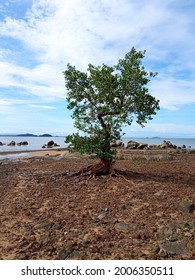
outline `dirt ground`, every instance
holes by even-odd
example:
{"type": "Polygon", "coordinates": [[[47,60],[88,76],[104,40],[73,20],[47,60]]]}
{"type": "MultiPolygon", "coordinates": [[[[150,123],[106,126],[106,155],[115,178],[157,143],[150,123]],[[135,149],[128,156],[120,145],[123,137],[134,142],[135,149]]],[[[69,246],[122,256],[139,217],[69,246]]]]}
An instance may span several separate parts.
{"type": "Polygon", "coordinates": [[[122,152],[115,164],[115,168],[124,171],[122,176],[103,176],[94,178],[78,176],[70,176],[75,172],[84,167],[97,162],[97,160],[76,154],[62,153],[60,151],[46,155],[31,154],[27,157],[20,157],[12,159],[1,159],[0,164],[0,259],[15,259],[19,260],[24,259],[36,260],[77,259],[91,260],[118,259],[195,259],[195,154],[181,153],[164,154],[158,153],[154,155],[142,153],[137,154],[122,152]]]}

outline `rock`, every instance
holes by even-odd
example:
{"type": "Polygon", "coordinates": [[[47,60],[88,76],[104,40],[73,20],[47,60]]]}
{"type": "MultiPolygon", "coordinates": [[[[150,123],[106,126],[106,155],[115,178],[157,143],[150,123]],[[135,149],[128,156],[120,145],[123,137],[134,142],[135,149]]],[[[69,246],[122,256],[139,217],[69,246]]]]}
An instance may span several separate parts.
{"type": "Polygon", "coordinates": [[[176,241],[165,241],[165,243],[161,244],[162,249],[164,250],[169,254],[175,254],[180,255],[184,254],[188,252],[187,243],[183,240],[178,240],[176,241]]]}
{"type": "Polygon", "coordinates": [[[148,144],[146,144],[140,143],[137,148],[138,149],[143,149],[148,148],[148,144]]]}
{"type": "Polygon", "coordinates": [[[61,146],[59,145],[52,140],[50,141],[46,144],[43,145],[42,148],[50,148],[57,147],[61,146]]]}
{"type": "Polygon", "coordinates": [[[127,144],[127,149],[137,149],[137,148],[140,144],[138,142],[130,140],[127,144]]]}
{"type": "Polygon", "coordinates": [[[57,147],[61,146],[59,145],[52,140],[50,141],[46,144],[43,145],[42,148],[50,148],[57,147]]]}
{"type": "Polygon", "coordinates": [[[124,143],[120,140],[115,140],[117,141],[113,141],[110,145],[112,147],[124,147],[124,143]]]}
{"type": "Polygon", "coordinates": [[[164,143],[159,146],[163,149],[173,148],[171,149],[177,149],[177,146],[172,144],[170,141],[163,140],[165,141],[162,142],[164,143]]]}
{"type": "Polygon", "coordinates": [[[179,203],[178,208],[179,210],[185,213],[193,213],[195,210],[195,204],[190,201],[184,200],[183,200],[179,203]]]}
{"type": "Polygon", "coordinates": [[[94,218],[94,222],[98,222],[106,218],[107,214],[108,213],[101,213],[101,214],[94,218]]]}
{"type": "Polygon", "coordinates": [[[15,141],[11,141],[8,145],[9,146],[15,146],[16,144],[16,142],[15,141]]]}
{"type": "Polygon", "coordinates": [[[58,255],[58,260],[73,259],[78,259],[79,255],[79,253],[75,250],[74,245],[73,247],[68,249],[64,248],[62,248],[58,255]]]}
{"type": "Polygon", "coordinates": [[[58,147],[61,146],[56,143],[54,143],[54,147],[58,147]]]}
{"type": "Polygon", "coordinates": [[[25,260],[29,259],[29,257],[27,253],[23,252],[19,252],[16,257],[18,260],[25,260]]]}
{"type": "Polygon", "coordinates": [[[150,149],[176,149],[179,148],[175,145],[174,145],[169,141],[164,140],[162,144],[154,144],[149,146],[150,149]]]}
{"type": "Polygon", "coordinates": [[[28,142],[27,141],[23,141],[16,144],[19,146],[24,145],[28,145],[28,142]]]}
{"type": "Polygon", "coordinates": [[[52,229],[59,230],[63,227],[62,226],[60,223],[55,223],[52,225],[52,229]]]}
{"type": "Polygon", "coordinates": [[[116,222],[114,228],[118,231],[120,231],[128,233],[132,230],[130,226],[127,224],[123,222],[116,222]]]}
{"type": "Polygon", "coordinates": [[[47,147],[50,148],[51,146],[51,149],[54,145],[55,144],[53,140],[52,140],[47,143],[47,147]]]}
{"type": "Polygon", "coordinates": [[[139,150],[144,149],[148,149],[148,144],[140,143],[139,143],[135,141],[130,140],[127,144],[127,148],[130,149],[141,149],[139,150]]]}
{"type": "Polygon", "coordinates": [[[151,250],[153,253],[159,253],[160,251],[160,247],[156,245],[154,245],[151,250]]]}
{"type": "Polygon", "coordinates": [[[2,144],[4,143],[0,142],[0,146],[4,145],[2,144]]]}
{"type": "Polygon", "coordinates": [[[162,258],[167,257],[167,253],[166,250],[162,249],[160,249],[159,253],[158,253],[160,257],[164,257],[162,258]]]}

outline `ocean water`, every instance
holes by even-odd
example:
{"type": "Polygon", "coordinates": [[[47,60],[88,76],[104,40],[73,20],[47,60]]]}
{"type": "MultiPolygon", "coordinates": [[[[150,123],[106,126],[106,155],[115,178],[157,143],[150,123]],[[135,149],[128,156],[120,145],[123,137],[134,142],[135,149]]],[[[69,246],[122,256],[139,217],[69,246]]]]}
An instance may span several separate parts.
{"type": "MultiPolygon", "coordinates": [[[[66,148],[68,144],[64,143],[65,139],[65,137],[2,137],[4,136],[0,137],[0,142],[5,143],[5,145],[1,146],[0,147],[0,152],[12,152],[17,151],[22,152],[32,150],[48,150],[46,149],[42,149],[42,146],[52,140],[57,144],[61,146],[58,148],[66,148]],[[29,144],[26,146],[17,146],[19,145],[12,146],[8,146],[8,145],[12,140],[16,142],[17,143],[24,141],[28,141],[29,144]]],[[[173,144],[178,145],[176,146],[181,146],[185,145],[188,148],[190,145],[192,149],[195,149],[195,139],[183,138],[133,138],[129,138],[127,137],[122,139],[125,145],[126,145],[129,140],[132,140],[136,141],[140,143],[145,143],[150,145],[155,144],[161,144],[165,140],[169,141],[173,144]]]]}
{"type": "Polygon", "coordinates": [[[52,140],[57,144],[61,146],[58,148],[64,148],[68,146],[66,145],[68,144],[64,143],[65,139],[65,137],[22,137],[15,137],[9,136],[11,137],[5,137],[1,136],[0,138],[0,142],[1,142],[6,145],[0,146],[0,152],[9,152],[18,151],[20,152],[32,150],[48,150],[46,149],[42,149],[42,146],[46,144],[50,141],[52,140]],[[17,144],[17,143],[22,142],[27,140],[28,144],[29,145],[19,146],[17,144]],[[17,145],[13,146],[8,146],[8,145],[11,141],[15,141],[17,145]]]}

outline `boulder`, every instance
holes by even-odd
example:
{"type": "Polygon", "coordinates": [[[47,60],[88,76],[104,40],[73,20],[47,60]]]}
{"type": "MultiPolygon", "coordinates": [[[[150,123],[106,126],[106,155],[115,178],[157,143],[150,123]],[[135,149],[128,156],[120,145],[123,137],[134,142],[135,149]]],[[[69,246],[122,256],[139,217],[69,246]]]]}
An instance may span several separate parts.
{"type": "Polygon", "coordinates": [[[177,146],[173,144],[169,141],[164,140],[162,144],[154,144],[149,146],[150,149],[175,149],[179,148],[177,146]]]}
{"type": "Polygon", "coordinates": [[[52,140],[50,141],[46,144],[43,145],[42,148],[50,148],[57,147],[61,146],[59,145],[52,140]]]}
{"type": "Polygon", "coordinates": [[[190,214],[194,213],[195,209],[195,204],[191,201],[184,200],[180,201],[180,202],[178,206],[178,209],[183,212],[186,213],[192,213],[190,214]]]}
{"type": "Polygon", "coordinates": [[[138,149],[144,149],[148,148],[148,144],[146,144],[140,143],[137,148],[138,149]]]}
{"type": "Polygon", "coordinates": [[[2,144],[4,143],[0,142],[0,146],[4,145],[2,144]]]}
{"type": "Polygon", "coordinates": [[[138,142],[131,140],[127,143],[127,148],[130,149],[137,149],[137,148],[140,144],[138,142]]]}
{"type": "Polygon", "coordinates": [[[179,255],[186,254],[188,251],[187,242],[183,240],[169,241],[166,240],[161,246],[163,250],[164,249],[168,254],[174,255],[174,254],[178,255],[179,253],[179,255]]]}
{"type": "Polygon", "coordinates": [[[9,146],[15,146],[16,144],[16,142],[15,141],[11,141],[8,145],[9,146]]]}
{"type": "Polygon", "coordinates": [[[154,149],[152,150],[159,149],[159,145],[155,144],[151,145],[149,145],[149,149],[154,149]]]}
{"type": "Polygon", "coordinates": [[[56,143],[55,142],[53,146],[56,147],[58,147],[61,146],[56,143]]]}
{"type": "Polygon", "coordinates": [[[177,149],[177,146],[172,144],[170,141],[163,140],[165,141],[162,142],[164,143],[160,145],[161,148],[166,149],[168,148],[177,149]]]}
{"type": "Polygon", "coordinates": [[[27,141],[23,141],[16,144],[19,146],[26,145],[28,145],[28,142],[27,141]]]}
{"type": "Polygon", "coordinates": [[[47,148],[52,148],[54,145],[55,144],[53,140],[49,141],[47,144],[47,148]]]}
{"type": "Polygon", "coordinates": [[[116,140],[112,142],[111,142],[110,146],[113,147],[124,147],[124,143],[120,140],[116,140]]]}

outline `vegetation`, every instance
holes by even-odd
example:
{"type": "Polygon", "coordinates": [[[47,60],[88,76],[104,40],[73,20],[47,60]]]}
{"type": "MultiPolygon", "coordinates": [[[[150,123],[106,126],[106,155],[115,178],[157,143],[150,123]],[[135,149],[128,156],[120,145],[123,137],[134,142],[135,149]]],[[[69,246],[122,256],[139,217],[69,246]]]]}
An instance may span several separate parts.
{"type": "Polygon", "coordinates": [[[147,72],[142,64],[142,60],[145,55],[145,51],[137,51],[134,47],[125,55],[124,59],[120,59],[116,65],[112,66],[108,66],[104,64],[96,67],[90,64],[89,65],[86,73],[78,70],[69,64],[67,66],[67,70],[63,72],[65,80],[65,85],[67,89],[67,100],[68,104],[67,108],[73,111],[72,118],[75,120],[74,125],[78,130],[83,132],[83,134],[75,133],[66,137],[66,143],[72,143],[72,151],[77,151],[81,153],[94,154],[100,159],[100,163],[91,169],[96,174],[107,174],[112,172],[113,161],[115,157],[116,151],[112,149],[110,145],[112,141],[120,139],[123,135],[122,130],[123,126],[130,125],[135,118],[137,123],[143,127],[146,122],[152,119],[151,115],[154,115],[159,108],[159,101],[150,95],[147,86],[151,78],[155,77],[157,73],[151,72],[147,72]]]}

